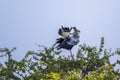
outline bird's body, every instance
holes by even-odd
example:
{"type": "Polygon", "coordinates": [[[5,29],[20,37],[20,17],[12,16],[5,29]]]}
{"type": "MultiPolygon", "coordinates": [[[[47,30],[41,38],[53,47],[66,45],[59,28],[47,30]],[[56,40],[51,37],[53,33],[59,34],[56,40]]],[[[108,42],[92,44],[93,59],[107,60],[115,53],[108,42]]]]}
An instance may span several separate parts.
{"type": "Polygon", "coordinates": [[[62,48],[64,49],[71,50],[74,45],[69,44],[70,40],[69,38],[68,38],[63,39],[62,37],[62,43],[61,41],[57,47],[56,46],[57,50],[58,50],[62,48]]]}
{"type": "Polygon", "coordinates": [[[74,45],[73,46],[78,44],[79,42],[79,37],[75,37],[72,35],[70,35],[69,38],[70,39],[67,43],[70,45],[74,45]]]}

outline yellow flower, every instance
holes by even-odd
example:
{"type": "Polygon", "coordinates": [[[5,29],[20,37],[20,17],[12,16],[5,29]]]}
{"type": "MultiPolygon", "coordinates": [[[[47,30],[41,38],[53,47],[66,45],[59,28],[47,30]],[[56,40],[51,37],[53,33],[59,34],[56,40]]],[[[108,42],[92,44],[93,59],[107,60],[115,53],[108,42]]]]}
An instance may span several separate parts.
{"type": "Polygon", "coordinates": [[[88,80],[92,80],[93,76],[92,74],[88,74],[88,80]]]}
{"type": "Polygon", "coordinates": [[[46,78],[48,79],[55,80],[60,80],[61,77],[60,74],[52,72],[48,73],[50,74],[46,74],[46,78]]]}
{"type": "Polygon", "coordinates": [[[108,66],[108,69],[113,69],[113,66],[109,65],[111,66],[108,66]]]}
{"type": "Polygon", "coordinates": [[[98,72],[98,70],[94,71],[93,70],[93,74],[97,74],[98,72]]]}
{"type": "Polygon", "coordinates": [[[69,70],[69,75],[65,75],[63,80],[75,80],[82,79],[82,77],[80,73],[75,70],[71,70],[70,72],[69,70]]]}
{"type": "Polygon", "coordinates": [[[43,66],[44,65],[44,61],[40,61],[40,66],[43,66]]]}
{"type": "Polygon", "coordinates": [[[99,76],[99,78],[103,79],[104,77],[104,73],[100,73],[99,76]]]}

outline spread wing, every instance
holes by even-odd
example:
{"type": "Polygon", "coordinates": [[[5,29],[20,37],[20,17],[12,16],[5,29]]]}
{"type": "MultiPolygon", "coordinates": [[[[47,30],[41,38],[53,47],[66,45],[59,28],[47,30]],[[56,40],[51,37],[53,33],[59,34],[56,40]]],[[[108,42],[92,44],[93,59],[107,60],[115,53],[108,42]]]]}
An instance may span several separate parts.
{"type": "Polygon", "coordinates": [[[64,38],[68,37],[70,33],[71,29],[71,28],[61,26],[61,28],[59,28],[58,33],[60,35],[64,38]]]}

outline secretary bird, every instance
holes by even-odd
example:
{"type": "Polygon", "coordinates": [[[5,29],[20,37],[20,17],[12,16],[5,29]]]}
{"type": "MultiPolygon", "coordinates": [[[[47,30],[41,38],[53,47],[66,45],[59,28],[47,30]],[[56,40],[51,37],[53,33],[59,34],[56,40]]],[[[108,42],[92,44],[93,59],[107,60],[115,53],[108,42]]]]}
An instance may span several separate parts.
{"type": "Polygon", "coordinates": [[[79,42],[79,38],[80,36],[79,35],[80,31],[75,27],[70,27],[72,28],[66,27],[61,26],[61,28],[59,28],[58,33],[61,37],[57,39],[55,40],[57,40],[55,44],[58,44],[56,48],[57,48],[57,50],[61,49],[61,48],[65,49],[70,50],[70,52],[72,59],[74,59],[74,55],[73,57],[71,50],[73,47],[74,46],[78,44],[79,42]],[[74,30],[73,31],[73,32],[70,31],[74,30]]]}

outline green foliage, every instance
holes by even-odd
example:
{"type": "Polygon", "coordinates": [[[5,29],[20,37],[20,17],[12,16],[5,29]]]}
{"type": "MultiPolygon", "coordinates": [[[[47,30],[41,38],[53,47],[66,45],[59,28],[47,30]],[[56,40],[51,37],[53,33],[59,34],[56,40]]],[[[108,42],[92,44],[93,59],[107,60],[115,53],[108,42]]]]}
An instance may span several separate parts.
{"type": "Polygon", "coordinates": [[[23,79],[26,80],[118,80],[120,75],[120,73],[117,69],[117,71],[114,70],[114,66],[118,64],[119,66],[120,64],[120,60],[117,60],[115,63],[111,64],[109,58],[115,55],[120,55],[120,49],[118,49],[114,52],[109,51],[106,49],[104,49],[104,38],[101,38],[101,42],[100,47],[98,50],[97,47],[92,47],[85,44],[81,45],[79,45],[78,50],[76,54],[72,60],[70,56],[61,56],[61,51],[56,51],[53,46],[49,48],[48,48],[44,46],[40,46],[40,50],[37,52],[32,51],[28,51],[28,52],[21,61],[14,60],[12,57],[12,52],[17,49],[15,48],[14,47],[11,51],[7,48],[0,48],[0,58],[2,58],[6,57],[7,59],[7,61],[3,63],[1,61],[0,64],[0,80],[12,80],[10,79],[19,80],[23,79]]]}

